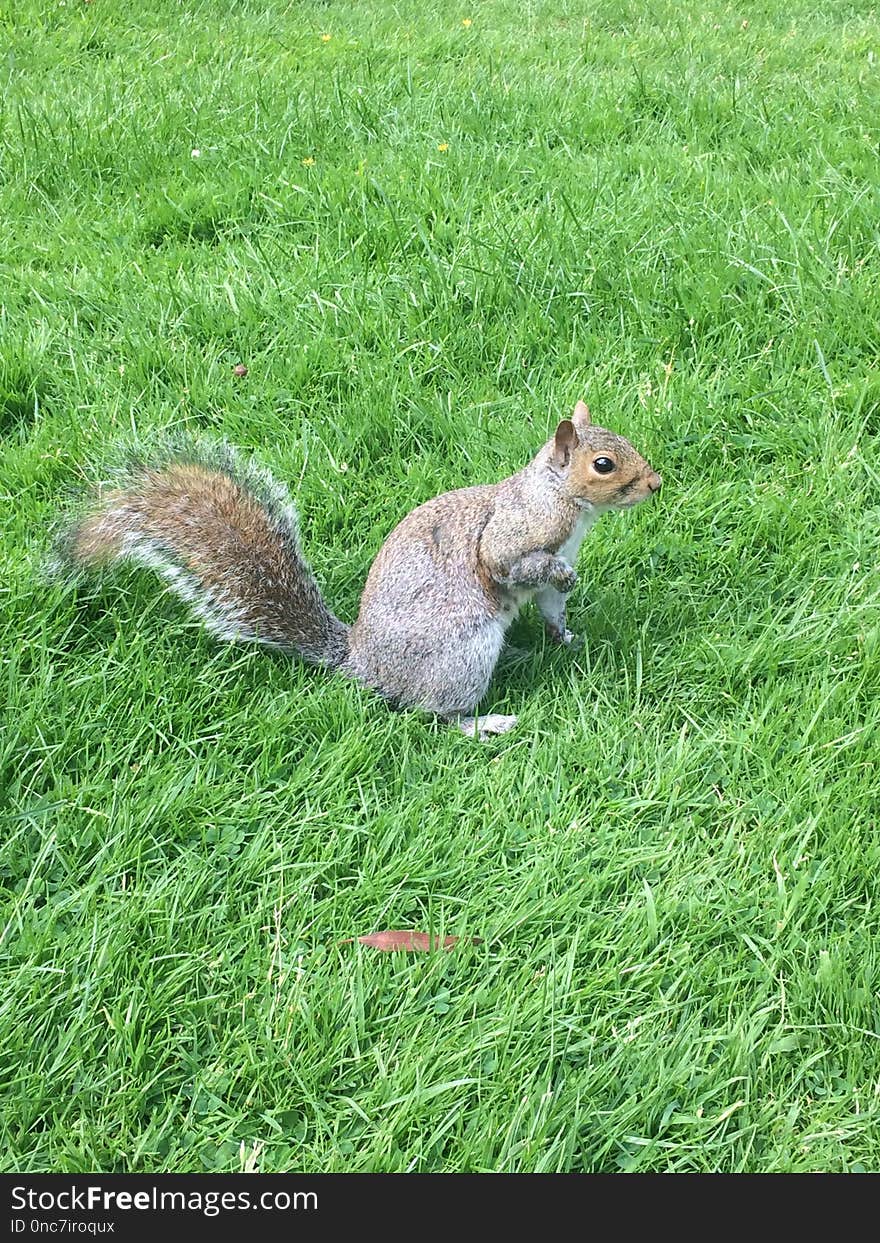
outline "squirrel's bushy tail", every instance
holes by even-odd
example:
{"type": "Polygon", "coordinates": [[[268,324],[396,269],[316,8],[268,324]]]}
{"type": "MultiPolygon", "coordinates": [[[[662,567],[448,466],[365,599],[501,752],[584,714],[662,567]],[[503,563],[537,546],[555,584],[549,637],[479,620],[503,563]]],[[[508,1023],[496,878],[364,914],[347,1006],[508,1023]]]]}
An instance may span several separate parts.
{"type": "Polygon", "coordinates": [[[338,667],[348,656],[348,627],[330,612],[300,551],[296,515],[287,490],[259,468],[243,464],[227,445],[171,451],[161,464],[132,466],[117,487],[103,491],[97,508],[66,531],[59,544],[59,559],[76,569],[92,569],[125,560],[157,570],[176,594],[188,602],[212,632],[225,640],[251,640],[276,648],[295,649],[306,662],[338,667]]]}

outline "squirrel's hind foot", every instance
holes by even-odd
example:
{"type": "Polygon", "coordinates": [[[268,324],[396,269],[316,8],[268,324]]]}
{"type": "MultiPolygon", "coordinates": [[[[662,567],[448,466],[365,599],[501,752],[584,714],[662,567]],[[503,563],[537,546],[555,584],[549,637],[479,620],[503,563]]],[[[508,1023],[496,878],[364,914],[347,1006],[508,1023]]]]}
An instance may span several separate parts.
{"type": "Polygon", "coordinates": [[[513,729],[517,722],[518,717],[496,714],[490,714],[480,717],[461,717],[453,718],[453,723],[465,734],[469,736],[476,736],[484,740],[490,736],[503,734],[513,729]]]}

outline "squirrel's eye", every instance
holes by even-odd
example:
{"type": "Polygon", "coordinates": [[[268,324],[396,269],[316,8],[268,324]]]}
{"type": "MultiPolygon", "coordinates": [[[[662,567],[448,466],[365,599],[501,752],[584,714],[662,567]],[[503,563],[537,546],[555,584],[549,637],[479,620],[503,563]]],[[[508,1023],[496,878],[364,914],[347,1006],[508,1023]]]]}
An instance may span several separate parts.
{"type": "Polygon", "coordinates": [[[592,463],[597,472],[601,474],[607,474],[611,472],[615,469],[615,464],[610,458],[603,456],[598,456],[592,463]]]}

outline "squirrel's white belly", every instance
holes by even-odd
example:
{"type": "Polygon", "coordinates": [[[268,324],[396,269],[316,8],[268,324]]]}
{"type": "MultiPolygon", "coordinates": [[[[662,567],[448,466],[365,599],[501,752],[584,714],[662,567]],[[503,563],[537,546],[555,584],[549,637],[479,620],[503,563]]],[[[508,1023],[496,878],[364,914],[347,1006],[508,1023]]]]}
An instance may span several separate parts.
{"type": "Polygon", "coordinates": [[[505,597],[499,608],[497,613],[490,623],[491,627],[500,627],[502,638],[505,631],[517,616],[522,606],[532,599],[536,593],[534,588],[508,588],[505,593],[505,597]]]}
{"type": "Polygon", "coordinates": [[[593,507],[589,506],[582,509],[574,528],[568,539],[561,546],[558,551],[558,555],[567,561],[574,569],[583,539],[592,526],[597,521],[598,515],[593,507]]]}

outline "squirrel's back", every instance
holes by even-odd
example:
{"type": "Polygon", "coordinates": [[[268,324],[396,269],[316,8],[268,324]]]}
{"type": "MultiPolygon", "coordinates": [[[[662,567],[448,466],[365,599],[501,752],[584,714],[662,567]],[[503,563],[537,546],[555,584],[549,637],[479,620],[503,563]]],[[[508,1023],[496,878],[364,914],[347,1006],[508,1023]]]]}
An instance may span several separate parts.
{"type": "Polygon", "coordinates": [[[132,467],[121,485],[103,494],[98,508],[67,531],[60,549],[63,560],[76,569],[93,569],[124,559],[154,569],[190,604],[212,632],[227,640],[253,640],[269,646],[297,650],[305,661],[337,667],[345,661],[348,651],[348,628],[329,611],[300,550],[295,512],[285,488],[253,466],[244,466],[226,445],[177,453],[165,465],[132,467]]]}

